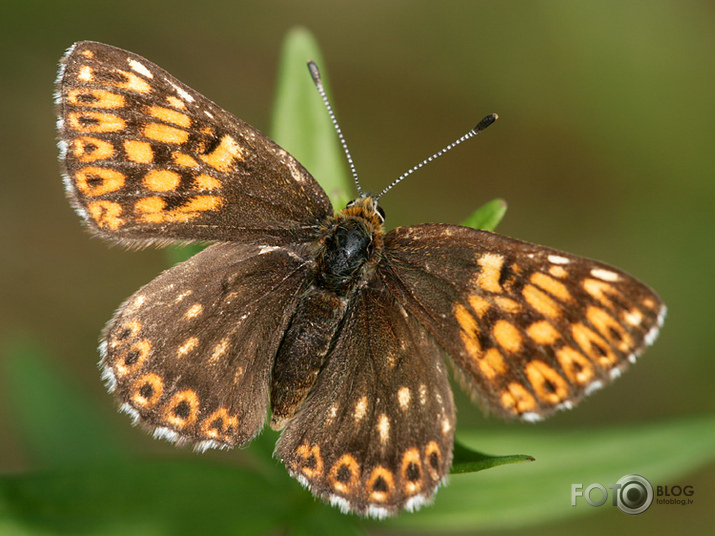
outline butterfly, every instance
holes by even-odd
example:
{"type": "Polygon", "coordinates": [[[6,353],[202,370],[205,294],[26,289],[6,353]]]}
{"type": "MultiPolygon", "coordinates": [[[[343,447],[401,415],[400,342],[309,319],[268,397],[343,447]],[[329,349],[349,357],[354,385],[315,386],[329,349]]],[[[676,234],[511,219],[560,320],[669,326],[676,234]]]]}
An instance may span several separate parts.
{"type": "MultiPolygon", "coordinates": [[[[101,375],[123,411],[159,437],[200,450],[244,446],[261,432],[270,410],[270,426],[282,431],[274,453],[292,475],[318,497],[349,512],[382,518],[429,503],[451,467],[455,426],[455,407],[443,355],[467,388],[494,414],[533,422],[566,407],[620,375],[657,336],[666,308],[654,291],[625,272],[599,262],[481,230],[435,222],[386,230],[378,196],[362,195],[335,213],[325,192],[303,166],[277,144],[141,56],[100,43],[82,41],[72,46],[61,61],[56,93],[60,156],[68,198],[93,234],[128,247],[196,241],[214,243],[190,259],[163,272],[122,304],[101,334],[101,375]]],[[[496,116],[488,116],[472,133],[485,128],[496,116]]],[[[320,88],[318,69],[311,64],[314,79],[320,88]]]]}

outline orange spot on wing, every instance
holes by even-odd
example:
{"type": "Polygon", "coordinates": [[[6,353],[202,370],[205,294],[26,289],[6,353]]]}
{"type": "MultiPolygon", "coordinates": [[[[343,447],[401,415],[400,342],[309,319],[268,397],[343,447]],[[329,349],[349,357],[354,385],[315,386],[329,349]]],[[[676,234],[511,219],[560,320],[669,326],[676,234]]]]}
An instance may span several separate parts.
{"type": "Polygon", "coordinates": [[[550,345],[560,338],[560,334],[548,321],[544,320],[542,321],[535,322],[528,327],[526,331],[529,337],[536,343],[542,345],[550,345]]]}
{"type": "Polygon", "coordinates": [[[595,375],[594,367],[588,358],[573,348],[565,345],[556,352],[556,356],[565,374],[570,381],[578,385],[585,385],[591,382],[595,375]]]}
{"type": "Polygon", "coordinates": [[[572,325],[572,332],[574,339],[585,354],[598,363],[606,367],[616,364],[618,359],[609,344],[600,336],[582,323],[576,323],[572,325]]]}
{"type": "Polygon", "coordinates": [[[191,320],[197,317],[203,313],[203,307],[200,303],[196,303],[190,307],[183,316],[188,320],[191,320]]]}
{"type": "Polygon", "coordinates": [[[522,348],[523,340],[520,331],[511,323],[505,320],[498,320],[493,327],[492,332],[497,343],[505,350],[512,353],[518,352],[522,348]]]}
{"type": "Polygon", "coordinates": [[[192,425],[197,419],[199,412],[199,400],[197,395],[192,389],[187,389],[173,395],[164,412],[164,420],[168,423],[180,429],[192,425]]]}
{"type": "Polygon", "coordinates": [[[143,127],[143,133],[145,137],[159,142],[171,144],[179,144],[184,143],[189,139],[189,134],[187,131],[167,125],[159,123],[149,123],[143,127]]]}
{"type": "Polygon", "coordinates": [[[522,291],[524,297],[529,304],[537,311],[546,317],[553,318],[560,316],[561,312],[561,309],[555,301],[545,293],[534,286],[529,284],[524,287],[522,291]]]}
{"type": "Polygon", "coordinates": [[[526,366],[526,374],[532,387],[540,399],[546,403],[556,405],[566,399],[569,395],[570,390],[568,384],[565,380],[557,371],[541,360],[532,360],[526,366]]]}
{"type": "Polygon", "coordinates": [[[620,323],[604,310],[598,307],[592,306],[588,306],[586,313],[586,317],[601,335],[611,342],[611,344],[617,348],[622,352],[627,353],[634,347],[633,339],[620,323]]]}
{"type": "Polygon", "coordinates": [[[346,494],[351,494],[358,485],[360,476],[360,465],[352,454],[344,454],[331,468],[327,478],[329,482],[336,491],[346,494]]]}
{"type": "Polygon", "coordinates": [[[184,222],[200,216],[202,212],[218,210],[222,206],[223,202],[222,198],[217,196],[197,196],[192,198],[182,206],[170,210],[166,210],[166,201],[159,197],[148,197],[138,200],[135,204],[135,210],[140,213],[140,220],[150,223],[161,223],[184,222]]]}
{"type": "Polygon", "coordinates": [[[605,306],[610,308],[614,307],[613,303],[608,296],[618,296],[619,292],[610,284],[596,279],[586,278],[582,283],[583,288],[595,299],[605,306]]]}
{"type": "Polygon", "coordinates": [[[178,151],[172,153],[172,159],[174,162],[176,164],[183,167],[198,167],[198,162],[193,158],[187,154],[178,151]]]}
{"type": "Polygon", "coordinates": [[[118,376],[122,376],[136,372],[142,367],[148,358],[152,347],[151,342],[146,339],[142,339],[131,345],[126,351],[121,354],[115,362],[115,370],[118,376]]]}
{"type": "Polygon", "coordinates": [[[197,337],[189,337],[178,348],[176,357],[180,358],[184,356],[194,350],[197,346],[199,341],[197,337]]]}
{"type": "Polygon", "coordinates": [[[181,180],[180,174],[176,172],[168,170],[152,170],[145,175],[143,179],[143,185],[149,190],[157,192],[164,192],[176,190],[180,184],[181,180]]]}
{"type": "Polygon", "coordinates": [[[479,318],[483,317],[484,315],[491,306],[489,301],[483,297],[476,295],[470,295],[468,299],[469,303],[479,318]]]}
{"type": "Polygon", "coordinates": [[[536,400],[533,396],[524,386],[517,382],[511,382],[503,392],[501,398],[502,405],[508,410],[516,414],[520,414],[532,411],[538,407],[536,400]]]}
{"type": "Polygon", "coordinates": [[[642,304],[647,308],[652,310],[656,310],[657,303],[654,299],[650,297],[647,297],[642,300],[642,304]]]}
{"type": "Polygon", "coordinates": [[[74,177],[74,182],[78,189],[87,197],[96,197],[120,190],[125,185],[125,175],[117,170],[92,166],[88,166],[82,168],[75,172],[74,177]]]}
{"type": "Polygon", "coordinates": [[[502,292],[502,288],[499,282],[501,275],[501,271],[504,261],[504,257],[500,255],[489,253],[480,255],[477,259],[477,263],[482,268],[477,277],[477,284],[481,289],[485,291],[498,293],[502,292]]]}
{"type": "Polygon", "coordinates": [[[111,158],[114,154],[114,146],[108,142],[97,138],[85,136],[81,136],[73,140],[70,150],[70,153],[81,162],[90,162],[100,160],[105,160],[111,158]]]}
{"type": "Polygon", "coordinates": [[[307,477],[312,479],[323,475],[324,467],[324,463],[321,454],[320,448],[317,444],[310,447],[306,444],[301,444],[296,450],[295,454],[300,460],[297,467],[294,467],[307,477]]]}
{"type": "Polygon", "coordinates": [[[461,328],[459,333],[463,344],[468,354],[475,359],[481,355],[481,347],[477,337],[478,329],[477,322],[473,315],[461,304],[455,303],[453,312],[461,328]]]}
{"type": "Polygon", "coordinates": [[[69,105],[97,108],[121,108],[126,105],[126,101],[122,95],[103,90],[97,89],[80,88],[70,90],[67,95],[67,101],[69,105]]]}
{"type": "Polygon", "coordinates": [[[413,447],[405,451],[402,457],[400,473],[403,491],[406,495],[410,496],[420,492],[424,485],[422,461],[419,450],[413,447]]]}
{"type": "Polygon", "coordinates": [[[167,103],[175,108],[183,109],[187,108],[184,102],[180,99],[172,95],[170,95],[166,97],[166,99],[167,103]]]}
{"type": "Polygon", "coordinates": [[[132,383],[130,399],[137,407],[146,408],[154,406],[158,402],[162,395],[164,390],[164,386],[163,379],[156,374],[150,373],[142,376],[132,383]]]}
{"type": "Polygon", "coordinates": [[[90,215],[97,225],[98,227],[112,230],[116,230],[120,227],[125,224],[125,221],[119,217],[122,212],[122,208],[118,203],[102,200],[88,203],[87,208],[90,215]]]}
{"type": "Polygon", "coordinates": [[[72,112],[68,114],[68,123],[71,128],[79,132],[102,133],[116,132],[122,130],[126,127],[126,122],[120,117],[116,115],[102,112],[80,111],[82,112],[72,112]]]}
{"type": "Polygon", "coordinates": [[[463,305],[456,303],[453,311],[454,315],[463,331],[471,334],[478,331],[477,321],[474,317],[463,305]]]}
{"type": "Polygon", "coordinates": [[[153,150],[150,143],[144,141],[134,140],[125,140],[123,145],[127,159],[133,162],[145,164],[152,163],[154,158],[153,150]]]}
{"type": "Polygon", "coordinates": [[[571,294],[565,285],[561,282],[544,273],[538,272],[532,275],[530,279],[532,283],[562,301],[570,301],[572,298],[571,294]]]}
{"type": "Polygon", "coordinates": [[[506,313],[515,314],[521,311],[522,307],[519,303],[512,299],[501,296],[494,296],[493,300],[496,306],[506,313]]]}
{"type": "Polygon", "coordinates": [[[135,204],[135,211],[142,213],[141,218],[145,221],[158,222],[162,221],[161,219],[166,203],[161,197],[146,197],[138,200],[135,204]]]}
{"type": "Polygon", "coordinates": [[[490,348],[484,352],[483,358],[479,359],[477,363],[480,370],[488,380],[493,380],[506,372],[506,365],[502,354],[495,348],[490,348]]]}
{"type": "Polygon", "coordinates": [[[214,439],[221,439],[228,442],[231,442],[230,431],[238,428],[238,421],[237,417],[230,415],[227,409],[222,407],[215,411],[208,417],[203,420],[201,426],[202,433],[207,437],[214,439]]]}
{"type": "Polygon", "coordinates": [[[225,353],[229,347],[230,339],[228,338],[222,338],[214,347],[211,355],[209,358],[210,361],[216,361],[220,357],[225,354],[225,353]]]}
{"type": "Polygon", "coordinates": [[[231,135],[224,135],[221,140],[220,144],[210,153],[206,155],[200,155],[199,158],[212,167],[217,170],[224,173],[228,172],[232,169],[234,161],[238,161],[243,160],[243,149],[231,135]]]}
{"type": "Polygon", "coordinates": [[[554,265],[549,268],[549,273],[553,276],[559,278],[564,278],[568,276],[568,271],[563,267],[559,265],[554,265]]]}
{"type": "Polygon", "coordinates": [[[194,189],[221,189],[222,185],[219,180],[206,174],[201,174],[194,178],[194,182],[193,185],[194,189]]]}
{"type": "Polygon", "coordinates": [[[373,469],[367,481],[367,489],[370,490],[369,497],[371,501],[378,502],[385,502],[389,500],[393,494],[395,486],[394,481],[394,476],[392,472],[383,466],[378,466],[373,469]]]}
{"type": "Polygon", "coordinates": [[[192,122],[189,116],[181,112],[165,107],[153,105],[146,107],[146,113],[154,117],[155,118],[165,122],[174,124],[181,127],[188,128],[191,126],[192,122]]]}
{"type": "Polygon", "coordinates": [[[135,92],[145,94],[150,93],[152,89],[151,85],[142,78],[132,72],[116,69],[110,72],[110,76],[102,79],[102,82],[108,85],[135,92]]]}
{"type": "Polygon", "coordinates": [[[442,468],[443,458],[442,451],[437,442],[433,440],[428,443],[425,448],[425,465],[433,480],[437,480],[441,478],[442,474],[442,468]]]}

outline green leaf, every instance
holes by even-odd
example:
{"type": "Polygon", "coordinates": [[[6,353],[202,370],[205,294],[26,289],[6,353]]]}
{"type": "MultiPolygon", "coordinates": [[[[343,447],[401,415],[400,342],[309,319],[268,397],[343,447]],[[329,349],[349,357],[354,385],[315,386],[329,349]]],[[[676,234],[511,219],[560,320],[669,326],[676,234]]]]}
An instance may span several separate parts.
{"type": "Polygon", "coordinates": [[[462,222],[462,225],[476,229],[481,229],[489,231],[494,231],[497,226],[505,215],[507,208],[507,203],[502,199],[495,199],[485,204],[475,211],[462,222]]]}
{"type": "Polygon", "coordinates": [[[525,462],[528,461],[534,461],[533,457],[526,455],[491,456],[477,451],[472,450],[462,445],[459,441],[455,440],[453,454],[453,463],[450,472],[452,474],[459,474],[480,471],[501,465],[525,462]]]}
{"type": "Polygon", "coordinates": [[[274,106],[271,131],[273,139],[296,158],[318,181],[328,194],[334,207],[342,208],[353,198],[349,193],[352,187],[345,168],[345,158],[339,144],[338,139],[327,112],[309,74],[307,63],[310,59],[315,62],[321,70],[321,77],[327,93],[330,93],[326,67],[316,41],[310,32],[303,28],[296,28],[289,32],[285,40],[279,66],[277,88],[274,106]]]}
{"type": "Polygon", "coordinates": [[[277,482],[245,467],[231,468],[206,461],[171,460],[95,466],[14,476],[7,475],[0,477],[0,516],[15,521],[18,526],[45,529],[55,534],[100,533],[131,534],[142,533],[181,535],[206,534],[264,534],[290,522],[291,505],[299,499],[300,487],[284,489],[277,482]]]}
{"type": "Polygon", "coordinates": [[[93,407],[88,398],[83,396],[81,390],[72,386],[60,371],[51,366],[47,352],[36,343],[28,338],[21,338],[10,344],[4,352],[2,376],[4,385],[3,394],[13,411],[13,416],[29,452],[34,460],[44,466],[82,465],[122,459],[124,451],[104,419],[93,407]]]}
{"type": "Polygon", "coordinates": [[[524,527],[581,514],[592,513],[596,510],[583,501],[572,508],[570,503],[571,485],[599,483],[606,487],[623,476],[634,473],[644,476],[655,486],[668,483],[715,459],[715,416],[697,416],[679,420],[646,425],[570,431],[538,430],[460,430],[460,440],[496,452],[517,449],[531,452],[538,461],[526,465],[506,466],[498,470],[452,476],[448,485],[438,492],[434,506],[387,522],[386,526],[414,531],[464,531],[476,528],[481,530],[524,527]]]}

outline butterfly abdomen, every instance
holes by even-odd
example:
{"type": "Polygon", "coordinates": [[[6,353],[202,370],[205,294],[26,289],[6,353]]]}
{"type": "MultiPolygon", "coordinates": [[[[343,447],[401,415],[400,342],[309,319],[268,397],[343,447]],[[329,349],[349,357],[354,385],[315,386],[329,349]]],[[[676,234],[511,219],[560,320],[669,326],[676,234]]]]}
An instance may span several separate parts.
{"type": "Polygon", "coordinates": [[[271,407],[272,411],[271,426],[275,429],[281,429],[294,414],[312,387],[321,369],[332,339],[347,309],[348,299],[314,286],[307,290],[298,303],[287,330],[282,340],[274,363],[271,387],[271,407]]]}
{"type": "Polygon", "coordinates": [[[373,203],[363,205],[358,199],[359,207],[347,209],[328,221],[323,235],[316,243],[316,267],[312,284],[307,287],[297,305],[279,348],[274,364],[271,388],[272,428],[281,429],[294,414],[314,384],[347,309],[354,290],[372,276],[381,245],[381,225],[375,225],[371,218],[373,203]]]}

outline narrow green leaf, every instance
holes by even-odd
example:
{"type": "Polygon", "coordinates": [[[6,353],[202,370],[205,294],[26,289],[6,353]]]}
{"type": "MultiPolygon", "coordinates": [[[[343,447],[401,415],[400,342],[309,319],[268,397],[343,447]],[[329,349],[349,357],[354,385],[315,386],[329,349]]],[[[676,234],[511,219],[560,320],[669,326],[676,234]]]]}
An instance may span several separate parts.
{"type": "Polygon", "coordinates": [[[2,377],[4,381],[3,395],[12,409],[13,416],[30,453],[36,462],[46,466],[82,465],[119,459],[123,458],[123,449],[101,415],[96,412],[88,399],[83,396],[80,389],[75,389],[61,372],[52,367],[46,351],[30,339],[23,338],[12,343],[4,350],[2,377]]]}
{"type": "Polygon", "coordinates": [[[498,432],[493,429],[468,431],[460,430],[460,440],[496,452],[517,449],[531,452],[538,461],[526,465],[506,466],[498,470],[452,476],[448,485],[438,492],[434,506],[387,522],[386,526],[419,531],[460,531],[523,527],[596,511],[584,501],[571,507],[571,485],[598,483],[606,487],[627,474],[636,473],[648,479],[653,486],[677,482],[678,478],[715,459],[715,416],[700,416],[654,424],[572,431],[534,430],[511,430],[498,432]]]}
{"type": "Polygon", "coordinates": [[[534,461],[533,457],[526,455],[491,456],[477,451],[471,450],[455,440],[453,454],[453,462],[450,473],[453,474],[460,474],[480,471],[501,465],[525,462],[528,461],[534,461]]]}
{"type": "Polygon", "coordinates": [[[481,229],[489,231],[494,231],[497,226],[505,215],[507,208],[507,203],[502,199],[495,199],[480,207],[464,220],[463,219],[462,225],[476,229],[481,229]]]}
{"type": "Polygon", "coordinates": [[[315,61],[321,71],[321,76],[326,92],[330,93],[326,66],[315,39],[309,31],[303,28],[296,28],[289,32],[285,40],[279,65],[278,78],[271,131],[273,139],[294,156],[318,181],[328,194],[334,207],[342,208],[352,198],[349,193],[352,187],[345,168],[345,158],[342,152],[334,129],[320,97],[310,77],[307,65],[308,60],[315,61]]]}

